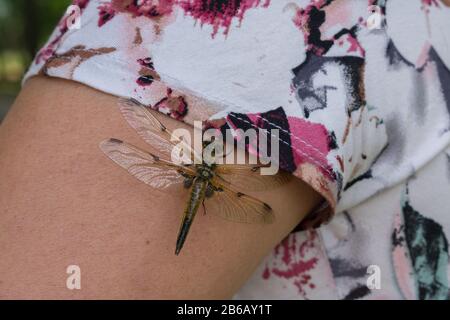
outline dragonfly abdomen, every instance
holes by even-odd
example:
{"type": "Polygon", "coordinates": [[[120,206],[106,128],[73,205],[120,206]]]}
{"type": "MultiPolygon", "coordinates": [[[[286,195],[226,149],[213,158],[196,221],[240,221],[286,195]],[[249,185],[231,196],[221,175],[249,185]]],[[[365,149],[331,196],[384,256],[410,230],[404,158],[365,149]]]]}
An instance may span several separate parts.
{"type": "Polygon", "coordinates": [[[178,255],[182,248],[186,239],[191,226],[195,216],[199,208],[205,197],[207,188],[208,182],[204,180],[196,178],[193,183],[189,198],[188,203],[185,210],[178,235],[176,246],[175,254],[178,255]]]}

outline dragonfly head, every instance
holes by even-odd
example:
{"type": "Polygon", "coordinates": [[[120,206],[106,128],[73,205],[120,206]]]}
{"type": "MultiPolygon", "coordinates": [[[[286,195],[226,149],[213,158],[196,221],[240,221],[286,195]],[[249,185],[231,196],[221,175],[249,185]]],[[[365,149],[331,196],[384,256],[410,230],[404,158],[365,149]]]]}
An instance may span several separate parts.
{"type": "Polygon", "coordinates": [[[199,166],[197,169],[197,176],[202,179],[204,180],[208,180],[212,179],[214,175],[213,171],[210,167],[206,166],[199,166]]]}

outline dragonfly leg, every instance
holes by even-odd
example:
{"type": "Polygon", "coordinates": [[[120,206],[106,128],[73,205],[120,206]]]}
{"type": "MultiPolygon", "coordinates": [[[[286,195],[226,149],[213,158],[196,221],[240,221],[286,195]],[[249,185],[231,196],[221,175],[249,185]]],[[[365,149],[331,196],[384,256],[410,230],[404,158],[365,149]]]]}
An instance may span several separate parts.
{"type": "Polygon", "coordinates": [[[206,214],[206,209],[205,202],[203,199],[202,203],[204,214],[205,216],[206,214]]]}

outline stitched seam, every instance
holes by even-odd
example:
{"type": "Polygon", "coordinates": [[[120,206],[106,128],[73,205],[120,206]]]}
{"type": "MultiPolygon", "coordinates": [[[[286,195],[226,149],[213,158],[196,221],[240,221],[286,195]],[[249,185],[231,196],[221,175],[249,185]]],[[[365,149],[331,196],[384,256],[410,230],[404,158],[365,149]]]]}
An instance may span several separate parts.
{"type": "Polygon", "coordinates": [[[248,124],[249,124],[259,130],[262,130],[269,134],[273,137],[278,138],[278,140],[287,145],[298,152],[323,169],[331,175],[333,175],[333,172],[328,168],[327,168],[315,159],[300,149],[297,148],[293,146],[279,137],[277,137],[270,132],[266,129],[262,128],[260,128],[254,124],[231,113],[229,115],[248,124]]]}
{"type": "Polygon", "coordinates": [[[252,114],[254,115],[258,118],[273,126],[278,129],[292,137],[301,142],[307,146],[311,148],[322,156],[325,157],[326,157],[326,155],[314,146],[310,144],[301,138],[298,137],[294,135],[290,132],[279,126],[262,117],[263,116],[252,114]]]}

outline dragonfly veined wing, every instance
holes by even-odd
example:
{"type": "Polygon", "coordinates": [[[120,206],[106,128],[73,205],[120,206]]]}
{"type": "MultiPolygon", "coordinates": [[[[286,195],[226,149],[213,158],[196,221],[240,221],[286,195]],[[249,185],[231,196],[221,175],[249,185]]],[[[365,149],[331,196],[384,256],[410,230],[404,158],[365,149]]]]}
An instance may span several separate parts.
{"type": "Polygon", "coordinates": [[[179,189],[182,190],[182,184],[185,178],[182,174],[191,176],[196,175],[194,171],[187,167],[174,164],[166,160],[161,159],[157,156],[142,150],[132,145],[117,139],[109,139],[100,143],[100,149],[111,159],[141,181],[154,188],[159,189],[165,189],[176,184],[180,184],[179,189]]]}
{"type": "Polygon", "coordinates": [[[219,180],[223,180],[222,183],[238,186],[243,190],[260,191],[269,190],[283,185],[287,183],[292,179],[292,175],[284,171],[280,171],[275,175],[261,175],[261,169],[267,166],[263,165],[251,165],[225,164],[217,166],[215,173],[219,180]]]}
{"type": "Polygon", "coordinates": [[[194,149],[183,140],[176,136],[151,113],[146,106],[133,99],[119,98],[119,107],[121,112],[131,127],[135,129],[140,136],[145,141],[160,153],[164,158],[171,159],[180,163],[183,156],[184,162],[190,161],[191,164],[196,158],[201,164],[201,158],[194,149]],[[188,154],[182,154],[182,150],[186,150],[188,154]],[[177,152],[172,152],[174,148],[178,148],[177,152]],[[177,159],[172,158],[177,155],[178,155],[177,159]]]}
{"type": "Polygon", "coordinates": [[[267,204],[251,196],[245,194],[236,190],[232,186],[227,186],[218,182],[215,178],[211,183],[217,190],[212,197],[207,199],[206,203],[208,211],[225,219],[231,221],[245,223],[268,224],[274,222],[274,216],[272,208],[267,204]]]}

